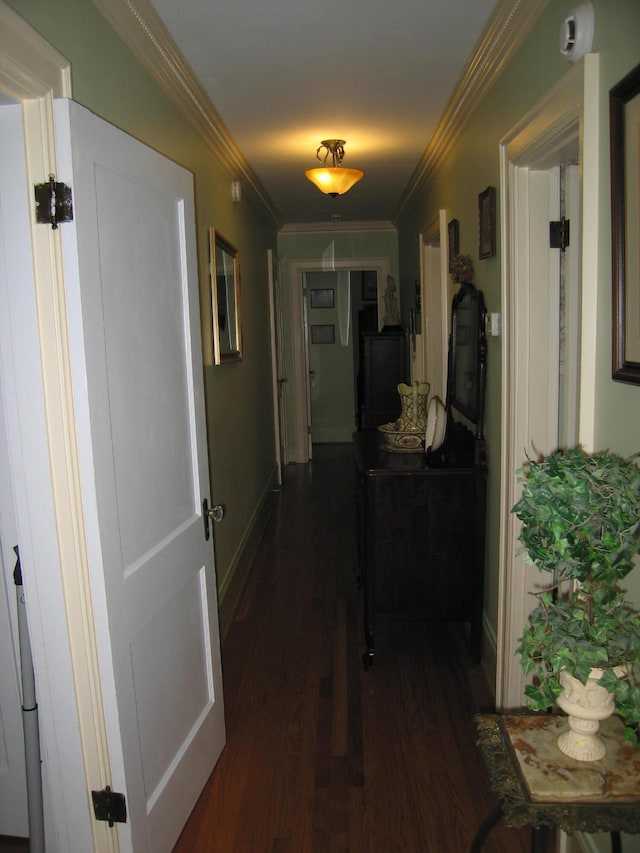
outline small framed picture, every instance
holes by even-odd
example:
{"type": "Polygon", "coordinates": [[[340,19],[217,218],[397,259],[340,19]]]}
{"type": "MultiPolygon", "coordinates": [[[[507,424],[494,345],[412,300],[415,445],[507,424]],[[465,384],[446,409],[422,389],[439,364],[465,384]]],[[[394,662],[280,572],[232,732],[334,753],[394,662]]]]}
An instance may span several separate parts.
{"type": "Polygon", "coordinates": [[[311,325],[311,344],[335,344],[335,326],[332,324],[318,324],[316,325],[311,325]]]}
{"type": "Polygon", "coordinates": [[[317,308],[322,309],[334,307],[334,289],[330,288],[324,289],[310,289],[310,307],[313,309],[317,308]]]}
{"type": "Polygon", "coordinates": [[[479,208],[479,258],[483,259],[495,256],[496,252],[496,194],[495,187],[489,186],[486,190],[479,194],[478,198],[479,208]]]}
{"type": "Polygon", "coordinates": [[[366,270],[362,272],[362,301],[377,301],[377,272],[374,270],[366,270]]]}
{"type": "Polygon", "coordinates": [[[449,272],[453,272],[453,264],[454,258],[458,255],[460,250],[459,223],[458,219],[453,219],[448,224],[448,248],[449,272]]]}

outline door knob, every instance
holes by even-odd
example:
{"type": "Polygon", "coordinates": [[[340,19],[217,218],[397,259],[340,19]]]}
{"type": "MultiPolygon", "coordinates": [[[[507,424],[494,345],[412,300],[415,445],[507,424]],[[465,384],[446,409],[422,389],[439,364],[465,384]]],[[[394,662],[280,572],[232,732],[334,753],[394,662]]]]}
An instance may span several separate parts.
{"type": "Polygon", "coordinates": [[[225,512],[225,506],[222,504],[217,504],[210,508],[208,511],[209,518],[216,522],[220,522],[224,518],[225,512]]]}
{"type": "Polygon", "coordinates": [[[210,521],[219,522],[224,518],[225,512],[225,508],[224,504],[219,504],[209,507],[207,498],[205,498],[202,505],[203,513],[203,520],[205,531],[205,538],[207,541],[210,537],[210,521]]]}

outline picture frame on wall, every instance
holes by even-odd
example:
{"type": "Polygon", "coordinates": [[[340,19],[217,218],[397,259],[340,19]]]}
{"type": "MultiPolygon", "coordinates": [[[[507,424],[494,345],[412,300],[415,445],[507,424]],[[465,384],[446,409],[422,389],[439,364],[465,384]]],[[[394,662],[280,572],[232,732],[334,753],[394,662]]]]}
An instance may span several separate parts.
{"type": "Polygon", "coordinates": [[[460,253],[459,221],[456,219],[452,219],[448,224],[447,228],[448,234],[448,255],[449,273],[453,272],[453,265],[455,257],[460,253]]]}
{"type": "Polygon", "coordinates": [[[311,327],[311,344],[335,344],[335,324],[313,324],[311,327]]]}
{"type": "Polygon", "coordinates": [[[640,385],[640,205],[638,201],[640,197],[640,65],[638,65],[609,91],[610,128],[612,235],[612,378],[617,381],[640,385]]]}
{"type": "Polygon", "coordinates": [[[334,288],[323,288],[321,289],[315,288],[310,290],[310,307],[313,309],[329,309],[334,307],[334,288]]]}
{"type": "Polygon", "coordinates": [[[479,215],[479,259],[484,259],[495,256],[496,252],[496,194],[495,187],[490,186],[478,195],[479,215]]]}

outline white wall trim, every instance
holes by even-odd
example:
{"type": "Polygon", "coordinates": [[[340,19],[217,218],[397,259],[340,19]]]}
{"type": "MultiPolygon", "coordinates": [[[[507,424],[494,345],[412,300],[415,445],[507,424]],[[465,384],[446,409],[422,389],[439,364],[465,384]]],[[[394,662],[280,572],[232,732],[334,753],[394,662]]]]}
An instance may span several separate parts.
{"type": "Polygon", "coordinates": [[[397,232],[395,225],[391,222],[382,220],[378,221],[353,221],[329,222],[289,223],[284,225],[280,230],[279,234],[298,234],[321,233],[348,232],[397,232]]]}
{"type": "Polygon", "coordinates": [[[71,97],[71,74],[69,62],[8,6],[0,0],[0,89],[18,102],[27,98],[62,97],[71,97]]]}
{"type": "MultiPolygon", "coordinates": [[[[581,310],[582,314],[581,341],[579,433],[578,440],[587,451],[595,451],[595,426],[597,367],[597,330],[599,251],[599,241],[595,239],[582,239],[582,273],[581,310]]],[[[600,77],[599,54],[587,54],[584,58],[584,105],[582,121],[580,158],[582,175],[582,231],[583,235],[597,235],[601,233],[599,200],[600,194],[600,77]]]]}
{"type": "Polygon", "coordinates": [[[548,4],[550,0],[500,0],[473,53],[467,62],[435,131],[392,216],[393,221],[397,221],[415,192],[439,167],[457,142],[465,128],[487,94],[499,78],[507,64],[519,49],[548,4]]]}
{"type": "Polygon", "coordinates": [[[279,227],[280,216],[260,180],[235,143],[228,129],[149,0],[92,0],[96,7],[183,114],[213,153],[226,167],[235,179],[241,179],[245,190],[249,189],[262,204],[279,227]]]}
{"type": "MultiPolygon", "coordinates": [[[[65,294],[60,233],[46,226],[35,226],[33,194],[29,193],[31,212],[34,273],[46,417],[57,539],[50,546],[58,551],[60,580],[46,579],[59,584],[67,613],[47,612],[47,620],[58,619],[65,625],[73,674],[84,774],[84,787],[86,798],[72,801],[63,796],[66,779],[76,776],[74,744],[56,741],[70,721],[59,719],[65,709],[55,706],[41,710],[52,718],[53,736],[49,758],[55,761],[59,780],[54,794],[62,797],[55,817],[61,824],[56,833],[60,840],[82,829],[92,834],[95,853],[116,853],[120,849],[116,832],[90,818],[90,790],[110,783],[110,767],[92,613],[90,585],[85,546],[73,414],[73,406],[67,342],[65,294]]],[[[29,186],[56,172],[55,133],[53,111],[53,97],[71,97],[70,63],[23,20],[0,0],[0,88],[22,104],[29,186]]],[[[61,652],[42,635],[43,623],[36,619],[31,629],[45,653],[35,660],[37,677],[44,681],[60,664],[55,655],[61,652]]],[[[51,572],[51,564],[36,569],[51,572]]],[[[50,602],[39,602],[47,610],[50,602]]]]}
{"type": "Polygon", "coordinates": [[[502,267],[502,296],[503,328],[510,331],[502,336],[502,398],[510,404],[503,407],[501,427],[500,498],[500,534],[496,690],[497,706],[503,710],[522,706],[524,680],[519,661],[512,656],[526,615],[523,611],[526,585],[526,572],[522,555],[518,556],[518,522],[510,511],[517,497],[515,473],[522,463],[524,451],[529,451],[530,422],[541,413],[529,411],[528,382],[533,367],[529,347],[530,324],[534,311],[529,302],[531,292],[529,281],[532,251],[528,245],[530,230],[527,215],[533,200],[528,198],[535,185],[529,180],[529,169],[547,170],[559,162],[569,143],[581,138],[584,89],[584,66],[581,61],[571,68],[558,83],[517,124],[500,143],[501,193],[501,209],[506,212],[501,221],[502,267]]]}

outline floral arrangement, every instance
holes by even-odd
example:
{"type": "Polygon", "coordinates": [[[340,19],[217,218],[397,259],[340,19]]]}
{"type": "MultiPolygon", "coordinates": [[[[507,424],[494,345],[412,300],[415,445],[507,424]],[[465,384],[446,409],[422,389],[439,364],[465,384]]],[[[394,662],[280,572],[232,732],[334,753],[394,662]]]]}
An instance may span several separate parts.
{"type": "Polygon", "coordinates": [[[458,283],[471,282],[473,278],[473,262],[472,257],[468,255],[456,254],[453,259],[451,265],[451,273],[454,282],[458,283]]]}

